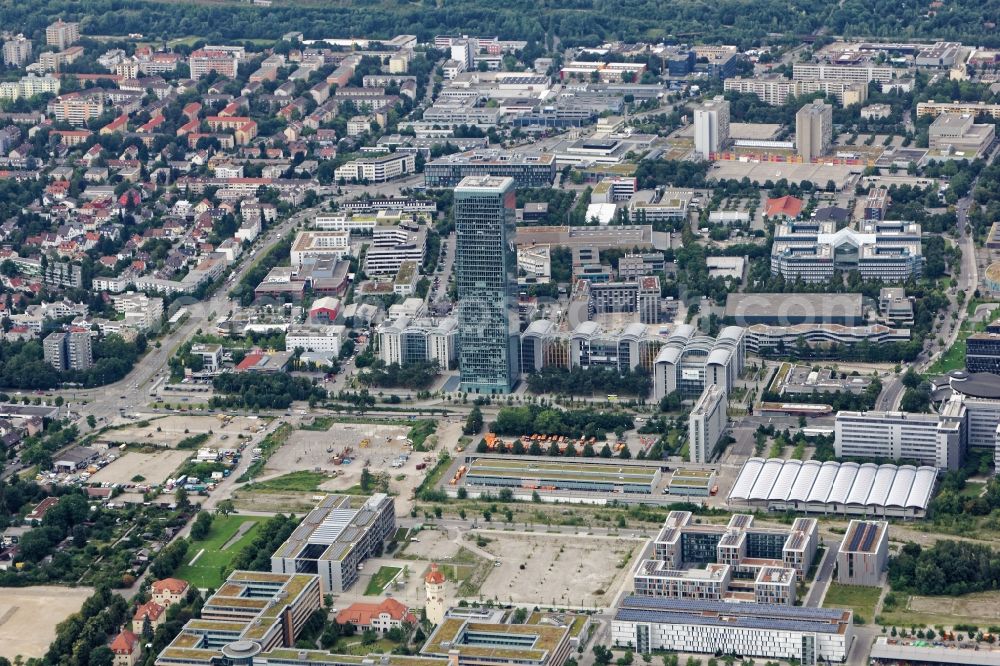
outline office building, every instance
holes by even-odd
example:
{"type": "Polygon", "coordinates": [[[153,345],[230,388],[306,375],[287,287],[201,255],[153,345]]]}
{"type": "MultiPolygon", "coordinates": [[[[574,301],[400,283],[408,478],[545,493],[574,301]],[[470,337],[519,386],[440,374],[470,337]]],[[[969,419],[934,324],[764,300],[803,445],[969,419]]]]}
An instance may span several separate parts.
{"type": "Polygon", "coordinates": [[[322,594],[341,594],[350,588],[359,578],[359,565],[369,558],[381,554],[385,541],[395,534],[395,511],[393,499],[385,494],[378,493],[366,499],[348,496],[328,495],[312,510],[283,544],[271,555],[271,570],[275,573],[303,573],[319,575],[322,594]]]}
{"type": "Polygon", "coordinates": [[[882,288],[879,295],[878,308],[880,321],[891,326],[912,326],[914,322],[913,298],[908,296],[903,288],[882,288]]]}
{"type": "Polygon", "coordinates": [[[423,225],[407,224],[376,226],[373,231],[372,242],[366,251],[364,267],[367,275],[396,275],[404,262],[414,262],[418,265],[423,264],[427,239],[427,227],[423,225]]]}
{"type": "Polygon", "coordinates": [[[515,153],[496,150],[479,150],[445,156],[426,163],[424,173],[426,187],[454,187],[465,177],[474,176],[509,177],[513,179],[515,188],[528,188],[551,187],[556,175],[556,159],[552,153],[536,154],[515,153]]]}
{"type": "Polygon", "coordinates": [[[439,368],[446,372],[456,368],[458,344],[458,321],[453,318],[410,317],[402,315],[383,321],[376,330],[379,356],[387,365],[429,361],[437,363],[439,368]]]}
{"type": "Polygon", "coordinates": [[[974,115],[968,114],[959,114],[945,113],[937,116],[929,128],[928,133],[930,150],[940,154],[957,158],[975,159],[981,155],[991,146],[995,139],[995,125],[991,123],[976,124],[974,115]]]}
{"type": "Polygon", "coordinates": [[[794,511],[834,515],[884,516],[911,519],[925,515],[933,492],[938,473],[937,467],[865,463],[804,461],[776,459],[767,460],[754,457],[744,463],[727,499],[728,506],[776,512],[794,511]]]}
{"type": "Polygon", "coordinates": [[[653,376],[654,384],[653,399],[657,401],[678,390],[683,397],[694,398],[702,394],[706,386],[717,385],[724,389],[725,394],[731,394],[736,379],[744,367],[746,350],[744,329],[734,326],[724,327],[717,338],[697,334],[691,325],[683,324],[675,327],[667,337],[654,362],[653,376]]]}
{"type": "Polygon", "coordinates": [[[459,304],[459,363],[462,390],[475,393],[507,393],[513,388],[518,372],[519,359],[518,340],[519,317],[515,300],[516,276],[516,258],[514,244],[516,199],[514,179],[510,177],[470,176],[462,179],[454,191],[454,212],[456,236],[455,273],[459,304]]]}
{"type": "Polygon", "coordinates": [[[335,172],[335,179],[350,182],[363,182],[380,183],[411,173],[415,170],[415,157],[413,153],[405,152],[398,152],[375,157],[360,158],[338,167],[335,172]]]}
{"type": "Polygon", "coordinates": [[[65,22],[60,19],[46,27],[46,45],[55,46],[60,52],[80,40],[79,23],[73,22],[65,22]]]}
{"type": "Polygon", "coordinates": [[[343,231],[300,231],[293,242],[290,253],[292,267],[301,267],[308,258],[331,258],[340,259],[350,252],[349,240],[350,236],[349,232],[343,231]]]}
{"type": "Polygon", "coordinates": [[[585,303],[588,317],[611,314],[636,314],[639,322],[646,324],[657,324],[662,319],[660,282],[657,276],[647,276],[625,282],[602,281],[610,278],[610,269],[606,269],[599,264],[585,264],[578,268],[586,274],[586,269],[596,270],[596,276],[592,275],[593,279],[579,279],[574,286],[571,300],[580,303],[585,303]]]}
{"type": "Polygon", "coordinates": [[[858,82],[867,84],[873,81],[884,83],[892,81],[896,72],[892,66],[872,66],[838,65],[803,63],[795,63],[793,67],[793,80],[832,80],[858,82]]]}
{"type": "Polygon", "coordinates": [[[864,280],[879,280],[889,283],[900,283],[920,276],[923,264],[920,225],[911,222],[895,221],[873,221],[861,223],[860,229],[846,228],[837,230],[835,222],[791,221],[775,228],[771,254],[771,273],[781,275],[787,280],[801,279],[806,282],[821,282],[833,279],[835,271],[846,273],[857,270],[864,280]]]}
{"type": "MultiPolygon", "coordinates": [[[[530,500],[533,491],[562,491],[579,496],[583,493],[597,493],[605,495],[652,495],[663,476],[658,466],[649,462],[616,460],[612,462],[598,462],[594,459],[564,458],[554,459],[530,455],[513,458],[505,455],[483,454],[469,454],[464,458],[468,468],[464,478],[465,487],[494,492],[500,488],[509,488],[522,495],[517,499],[530,500]]],[[[572,449],[578,456],[586,445],[586,440],[556,442],[554,437],[551,443],[539,442],[540,435],[522,437],[520,443],[527,448],[535,444],[549,448],[554,442],[562,453],[572,449]]]]}
{"type": "Polygon", "coordinates": [[[841,347],[849,347],[863,343],[874,345],[908,342],[911,338],[910,329],[898,329],[879,324],[852,326],[823,323],[808,323],[782,326],[772,326],[764,324],[755,324],[746,328],[745,344],[747,352],[763,356],[772,355],[787,355],[793,348],[797,354],[808,354],[820,358],[826,357],[839,358],[841,347]]]}
{"type": "Polygon", "coordinates": [[[726,389],[719,385],[708,385],[696,401],[689,416],[689,454],[691,462],[703,464],[713,459],[719,442],[722,438],[728,424],[727,408],[728,404],[726,389]]]}
{"type": "Polygon", "coordinates": [[[475,40],[465,39],[453,40],[450,46],[450,55],[451,59],[459,63],[461,67],[461,71],[471,71],[474,67],[473,59],[477,52],[475,40]]]}
{"type": "Polygon", "coordinates": [[[9,40],[4,42],[2,51],[4,65],[17,68],[23,67],[30,59],[32,54],[32,41],[19,34],[15,37],[9,40]]]}
{"type": "Polygon", "coordinates": [[[973,333],[966,339],[966,370],[971,373],[990,373],[1000,375],[1000,333],[987,333],[973,333]]]}
{"type": "Polygon", "coordinates": [[[89,331],[72,331],[67,333],[57,332],[50,333],[43,341],[43,349],[44,359],[58,371],[77,370],[86,370],[93,365],[91,338],[89,331]]]}
{"type": "Polygon", "coordinates": [[[318,576],[304,573],[282,574],[239,570],[231,573],[225,582],[203,605],[200,618],[188,620],[179,633],[157,657],[155,664],[159,666],[209,666],[215,663],[226,663],[252,666],[254,657],[263,652],[292,646],[312,614],[324,606],[318,576]]]}
{"type": "Polygon", "coordinates": [[[861,412],[841,411],[837,413],[835,425],[835,452],[838,457],[861,458],[901,459],[912,460],[941,469],[956,469],[961,465],[966,438],[965,417],[965,408],[960,401],[949,401],[943,414],[928,414],[897,412],[861,412]]]}
{"type": "MultiPolygon", "coordinates": [[[[966,441],[969,449],[996,451],[996,436],[997,428],[1000,423],[1000,376],[987,372],[971,372],[953,371],[947,378],[951,394],[944,404],[957,400],[965,407],[966,426],[966,441]]],[[[973,357],[975,363],[979,358],[973,357]]]]}
{"type": "Polygon", "coordinates": [[[711,159],[712,154],[724,149],[729,140],[730,112],[730,104],[721,96],[717,96],[711,100],[705,102],[694,111],[695,152],[701,158],[707,160],[711,159]]]}
{"type": "Polygon", "coordinates": [[[802,107],[796,114],[796,142],[797,154],[807,163],[825,155],[829,150],[832,140],[832,106],[824,102],[815,101],[802,107]]]}
{"type": "Polygon", "coordinates": [[[882,585],[881,576],[886,567],[888,556],[888,521],[851,520],[837,553],[837,582],[841,584],[877,587],[882,585]]]}
{"type": "Polygon", "coordinates": [[[521,371],[527,374],[552,366],[568,369],[598,367],[624,372],[641,368],[651,372],[653,368],[653,363],[663,342],[655,333],[648,331],[646,326],[638,323],[632,323],[619,330],[606,330],[593,321],[580,322],[572,331],[559,330],[551,320],[540,319],[531,322],[520,337],[521,371]]]}
{"type": "Polygon", "coordinates": [[[736,604],[713,600],[659,598],[639,595],[631,595],[623,599],[612,620],[612,642],[618,646],[633,646],[638,653],[658,651],[716,654],[731,654],[752,657],[796,660],[799,664],[815,666],[821,659],[831,663],[845,661],[853,641],[852,611],[843,609],[798,607],[781,604],[746,603],[736,604]]]}
{"type": "Polygon", "coordinates": [[[697,61],[702,61],[695,66],[699,68],[703,67],[707,77],[722,80],[734,75],[738,66],[741,55],[736,46],[730,45],[696,45],[692,47],[697,61]]]}

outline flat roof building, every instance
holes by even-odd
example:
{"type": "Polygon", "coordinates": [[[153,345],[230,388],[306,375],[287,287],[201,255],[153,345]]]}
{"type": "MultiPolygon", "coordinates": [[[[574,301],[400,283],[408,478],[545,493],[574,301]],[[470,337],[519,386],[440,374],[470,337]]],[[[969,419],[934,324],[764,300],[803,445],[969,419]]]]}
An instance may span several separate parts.
{"type": "Polygon", "coordinates": [[[796,146],[798,155],[806,162],[811,162],[824,155],[829,151],[832,140],[832,106],[824,102],[816,101],[801,108],[796,115],[796,146]]]}
{"type": "Polygon", "coordinates": [[[556,176],[556,158],[552,153],[538,154],[517,153],[495,150],[476,150],[445,156],[427,163],[424,170],[425,184],[429,187],[455,187],[467,176],[509,177],[513,179],[516,188],[550,187],[556,176]]]}
{"type": "Polygon", "coordinates": [[[708,385],[696,401],[690,413],[688,422],[689,434],[689,454],[691,462],[703,464],[714,458],[719,443],[728,424],[727,409],[728,405],[727,394],[724,387],[712,384],[708,385]]]}
{"type": "Polygon", "coordinates": [[[726,320],[740,326],[750,326],[756,324],[763,324],[775,326],[790,326],[800,324],[828,323],[852,326],[864,323],[862,294],[750,293],[734,293],[728,295],[724,316],[726,320]]]}
{"type": "Polygon", "coordinates": [[[339,594],[350,588],[358,578],[358,565],[381,552],[385,541],[395,533],[395,510],[392,498],[379,492],[364,500],[358,507],[353,506],[361,499],[338,495],[328,495],[303,520],[291,535],[271,556],[271,570],[276,573],[295,572],[319,575],[323,594],[339,594]]]}
{"type": "Polygon", "coordinates": [[[746,352],[745,329],[735,326],[728,326],[722,329],[717,338],[697,334],[691,325],[683,324],[675,327],[670,333],[655,360],[653,374],[654,387],[653,398],[658,401],[666,395],[678,391],[684,396],[692,398],[701,395],[707,385],[719,385],[727,395],[731,393],[736,379],[744,366],[746,352]]]}
{"type": "Polygon", "coordinates": [[[839,547],[837,555],[837,581],[842,584],[877,587],[881,585],[881,577],[888,559],[888,521],[872,521],[852,520],[839,547]]]}
{"type": "Polygon", "coordinates": [[[945,404],[952,409],[941,414],[872,411],[866,412],[843,411],[837,412],[835,427],[835,451],[837,456],[869,459],[912,460],[941,469],[957,469],[961,463],[966,443],[965,407],[959,401],[945,404]]]}

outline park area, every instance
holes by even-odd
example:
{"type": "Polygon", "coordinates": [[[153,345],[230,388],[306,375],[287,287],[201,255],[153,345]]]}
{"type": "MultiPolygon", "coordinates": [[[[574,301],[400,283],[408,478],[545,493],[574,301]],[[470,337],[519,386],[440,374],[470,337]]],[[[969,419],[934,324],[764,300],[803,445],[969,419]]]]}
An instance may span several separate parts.
{"type": "Polygon", "coordinates": [[[159,449],[148,453],[135,450],[128,451],[90,477],[90,482],[99,483],[124,484],[133,483],[158,485],[170,478],[186,459],[192,456],[194,452],[188,450],[168,449],[159,449]]]}
{"type": "Polygon", "coordinates": [[[267,520],[267,516],[248,516],[233,514],[228,516],[218,515],[214,516],[211,527],[205,539],[192,542],[187,552],[187,561],[174,572],[174,576],[187,581],[198,588],[218,588],[224,580],[223,571],[240,551],[251,542],[260,522],[267,520]]]}
{"type": "Polygon", "coordinates": [[[38,586],[21,588],[5,588],[0,595],[0,656],[13,661],[19,655],[26,658],[42,658],[56,635],[56,626],[70,615],[78,611],[86,599],[93,593],[92,589],[84,587],[69,588],[52,586],[38,586]]]}
{"type": "Polygon", "coordinates": [[[848,608],[854,611],[855,622],[862,620],[866,623],[870,623],[874,620],[875,611],[881,592],[881,588],[877,587],[858,586],[846,585],[834,582],[830,584],[823,602],[823,607],[834,608],[848,608]]]}

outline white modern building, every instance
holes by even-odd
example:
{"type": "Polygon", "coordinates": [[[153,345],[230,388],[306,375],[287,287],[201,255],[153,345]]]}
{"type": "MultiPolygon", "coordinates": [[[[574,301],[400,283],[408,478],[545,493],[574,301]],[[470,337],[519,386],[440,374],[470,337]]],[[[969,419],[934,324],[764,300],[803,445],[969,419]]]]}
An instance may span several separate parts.
{"type": "Polygon", "coordinates": [[[841,411],[837,413],[835,425],[835,452],[838,457],[872,458],[913,460],[942,469],[956,469],[960,466],[964,452],[966,439],[965,408],[960,400],[947,402],[941,414],[928,414],[897,412],[863,412],[841,411]]]}
{"type": "Polygon", "coordinates": [[[435,361],[442,370],[452,370],[456,367],[457,353],[458,321],[454,318],[411,317],[404,315],[384,322],[377,328],[379,356],[386,364],[401,364],[422,361],[435,361]]]}
{"type": "Polygon", "coordinates": [[[730,127],[730,104],[721,96],[710,99],[694,110],[695,151],[700,158],[708,160],[711,154],[718,152],[724,148],[729,139],[730,127]]]}
{"type": "Polygon", "coordinates": [[[292,265],[301,268],[305,260],[311,258],[331,258],[340,259],[350,252],[350,233],[345,231],[299,231],[292,244],[290,255],[292,265]]]}
{"type": "Polygon", "coordinates": [[[688,422],[689,432],[689,454],[691,462],[703,464],[709,462],[728,424],[727,408],[728,404],[726,389],[723,385],[711,384],[706,386],[704,390],[695,403],[690,413],[688,422]]]}
{"type": "Polygon", "coordinates": [[[415,155],[404,151],[375,157],[365,157],[347,163],[337,168],[334,175],[337,180],[379,183],[414,172],[415,168],[415,155]]]}
{"type": "Polygon", "coordinates": [[[424,259],[427,236],[427,226],[401,225],[379,226],[373,229],[372,242],[365,255],[365,273],[369,275],[395,275],[403,263],[410,260],[420,266],[424,259]]]}
{"type": "Polygon", "coordinates": [[[285,343],[285,351],[294,351],[300,348],[307,352],[313,352],[326,353],[335,356],[339,355],[342,342],[345,336],[346,326],[334,324],[325,326],[311,325],[298,325],[290,327],[286,332],[285,343]]]}
{"type": "Polygon", "coordinates": [[[700,396],[706,385],[720,385],[726,394],[731,393],[735,381],[744,367],[745,359],[745,329],[735,326],[729,326],[720,331],[718,338],[696,334],[694,326],[683,324],[677,326],[670,333],[655,359],[653,372],[654,388],[653,399],[659,400],[666,395],[678,391],[688,397],[700,396]]]}
{"type": "Polygon", "coordinates": [[[624,598],[612,621],[612,641],[617,646],[633,646],[636,651],[643,654],[658,650],[687,653],[726,654],[797,661],[804,666],[815,666],[819,660],[835,663],[845,661],[853,640],[853,611],[846,609],[799,607],[782,604],[741,603],[737,604],[714,600],[672,599],[633,595],[624,598]]]}

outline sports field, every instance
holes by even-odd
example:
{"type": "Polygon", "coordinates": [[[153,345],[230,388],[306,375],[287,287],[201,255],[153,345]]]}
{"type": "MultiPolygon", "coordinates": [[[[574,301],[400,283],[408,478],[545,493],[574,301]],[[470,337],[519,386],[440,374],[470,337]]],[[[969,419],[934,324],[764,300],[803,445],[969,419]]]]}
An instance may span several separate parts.
{"type": "Polygon", "coordinates": [[[206,539],[192,543],[186,556],[187,562],[176,570],[173,576],[187,581],[196,587],[217,589],[223,581],[222,570],[253,538],[261,521],[267,520],[266,516],[246,516],[236,514],[227,516],[216,515],[206,539]]]}

